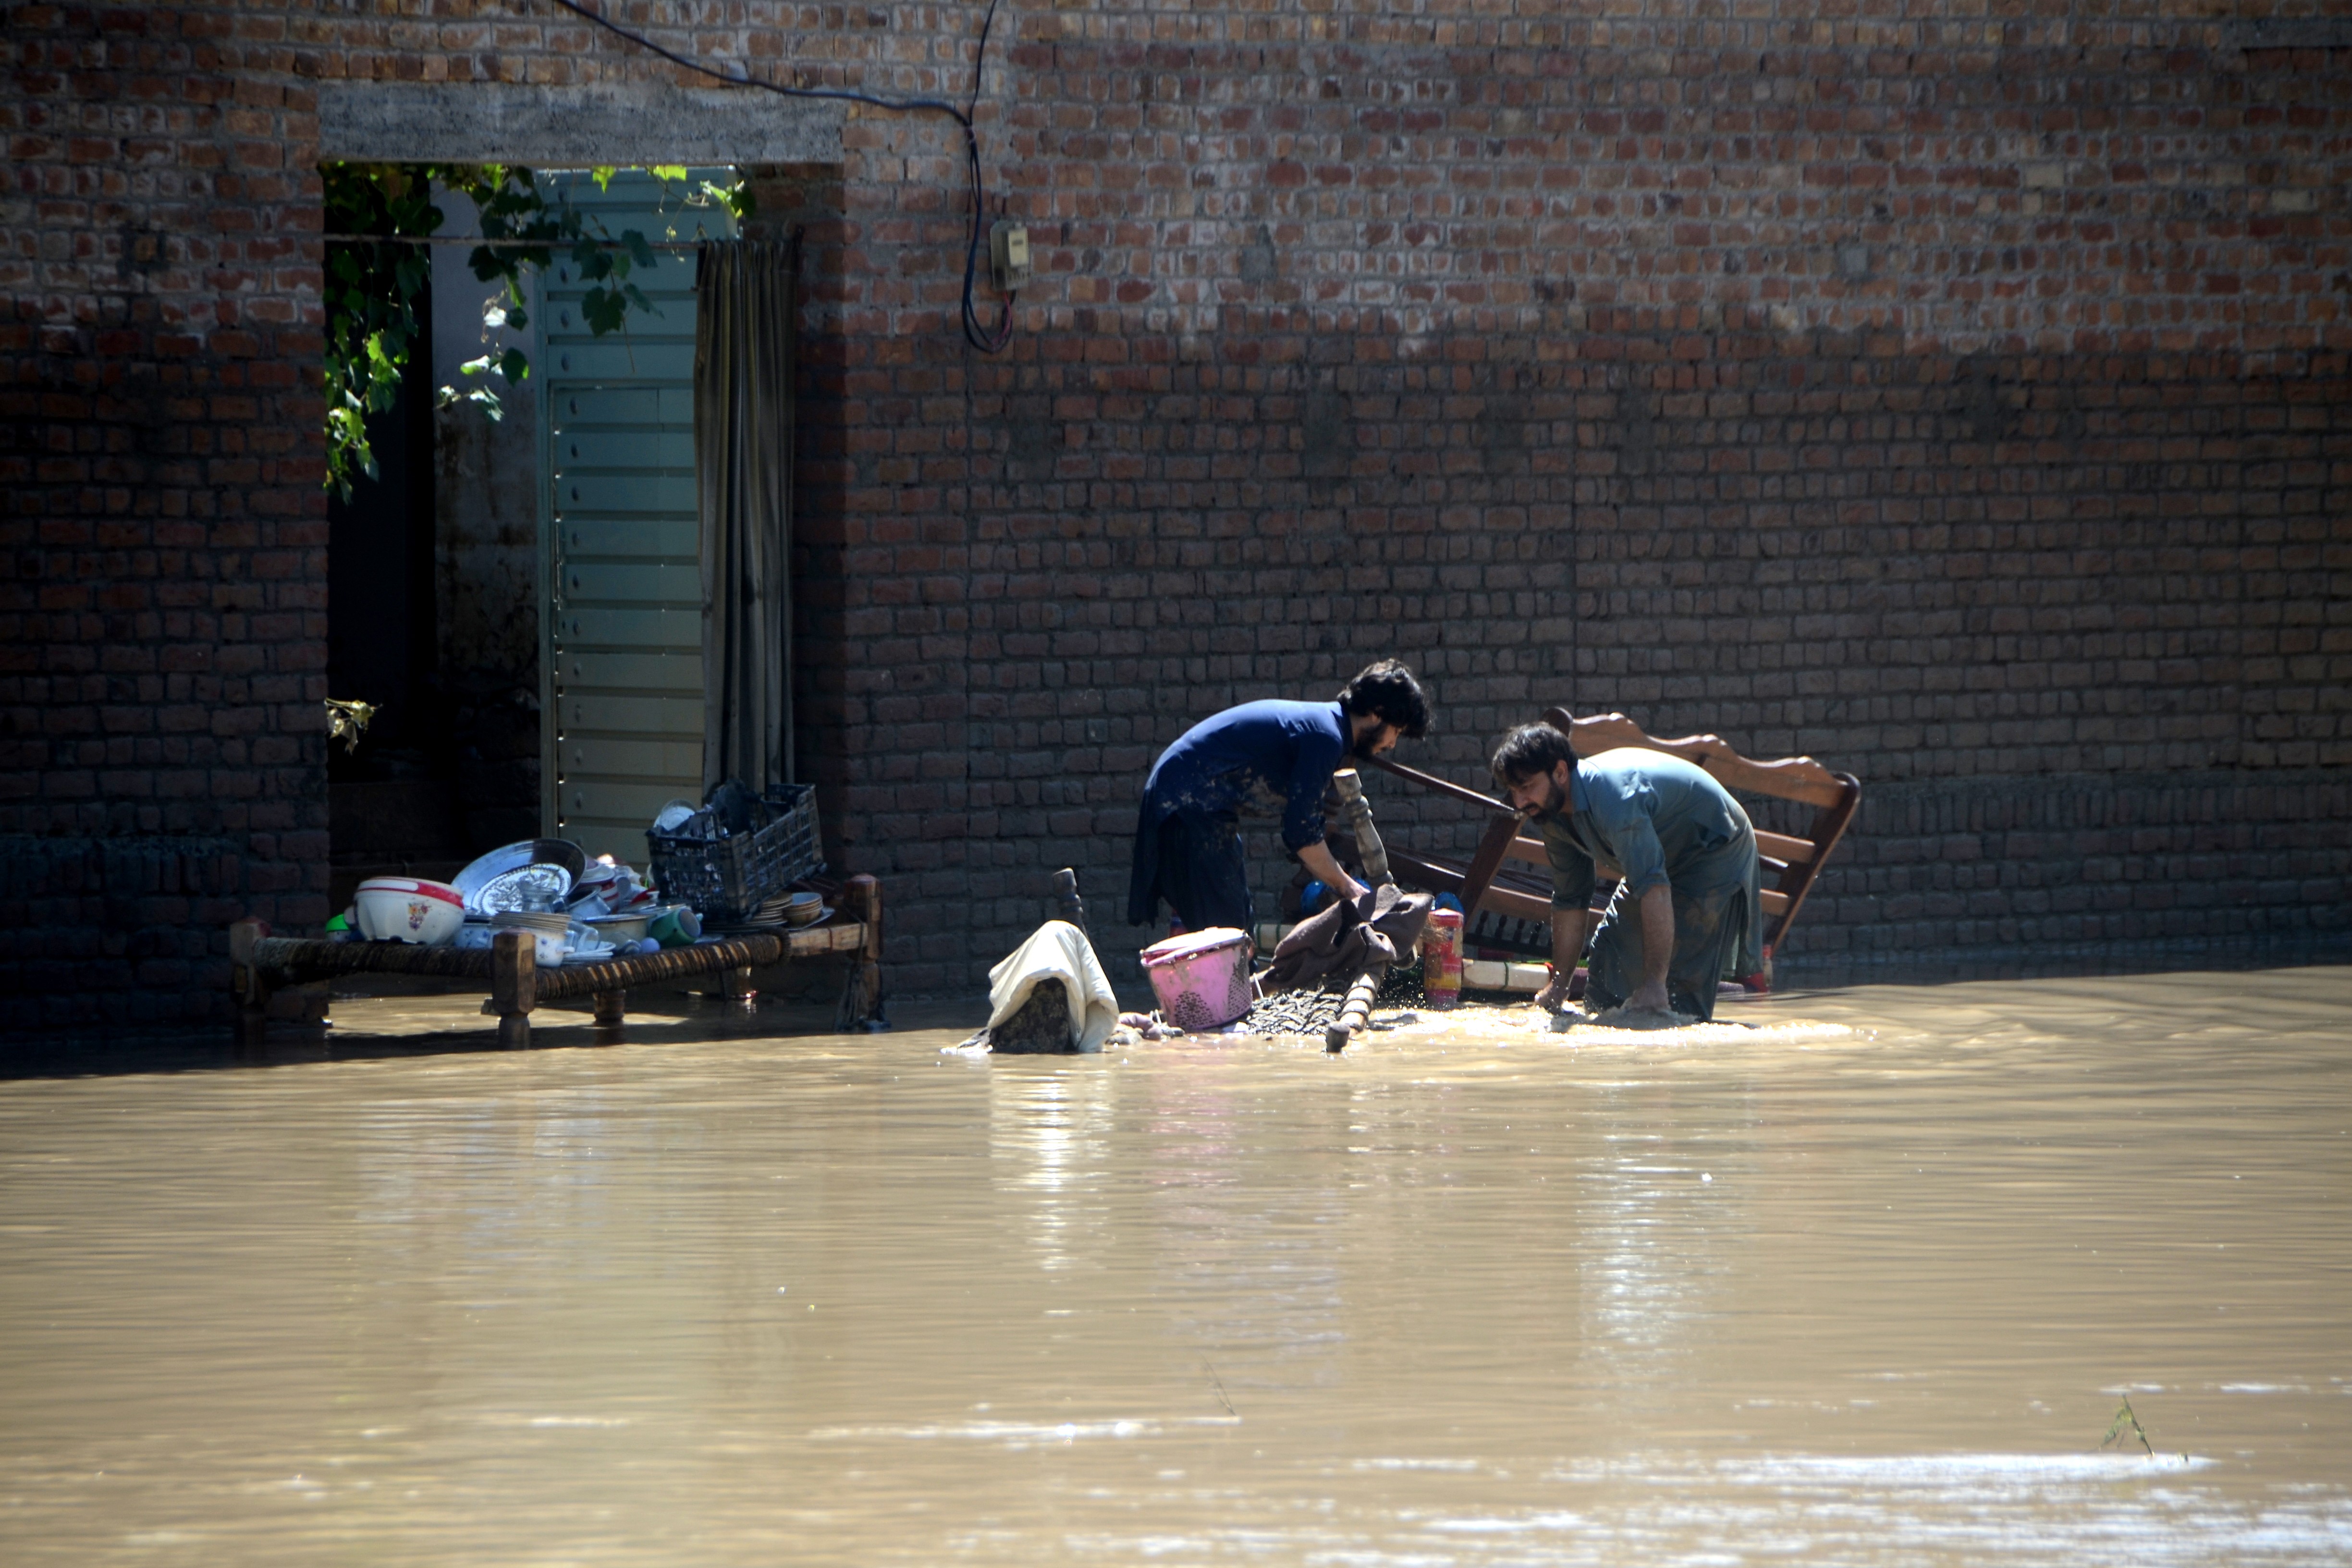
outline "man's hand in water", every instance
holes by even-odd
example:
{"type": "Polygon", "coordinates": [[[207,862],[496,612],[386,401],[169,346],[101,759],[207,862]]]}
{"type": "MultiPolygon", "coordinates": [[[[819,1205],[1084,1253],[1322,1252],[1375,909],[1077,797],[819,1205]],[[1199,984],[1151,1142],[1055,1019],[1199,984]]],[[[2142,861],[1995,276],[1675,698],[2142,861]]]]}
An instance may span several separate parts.
{"type": "Polygon", "coordinates": [[[1546,1012],[1559,1012],[1571,1006],[1570,975],[1555,972],[1552,977],[1536,995],[1536,1004],[1546,1012]]]}

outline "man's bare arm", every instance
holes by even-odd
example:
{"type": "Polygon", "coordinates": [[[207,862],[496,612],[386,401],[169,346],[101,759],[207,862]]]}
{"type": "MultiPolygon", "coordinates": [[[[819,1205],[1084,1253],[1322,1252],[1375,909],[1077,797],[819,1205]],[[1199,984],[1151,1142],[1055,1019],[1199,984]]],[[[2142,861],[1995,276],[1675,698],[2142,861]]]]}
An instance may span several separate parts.
{"type": "Polygon", "coordinates": [[[1361,896],[1368,889],[1339,866],[1326,843],[1318,841],[1297,850],[1297,858],[1310,873],[1339,895],[1351,900],[1361,896]]]}
{"type": "Polygon", "coordinates": [[[1625,1005],[1633,1011],[1670,1011],[1666,982],[1674,950],[1675,924],[1671,889],[1666,884],[1651,888],[1641,895],[1639,904],[1643,941],[1643,980],[1625,1005]]]}
{"type": "Polygon", "coordinates": [[[1545,1009],[1556,1011],[1568,1005],[1571,974],[1581,961],[1591,919],[1588,910],[1555,908],[1551,914],[1552,976],[1535,999],[1545,1009]]]}

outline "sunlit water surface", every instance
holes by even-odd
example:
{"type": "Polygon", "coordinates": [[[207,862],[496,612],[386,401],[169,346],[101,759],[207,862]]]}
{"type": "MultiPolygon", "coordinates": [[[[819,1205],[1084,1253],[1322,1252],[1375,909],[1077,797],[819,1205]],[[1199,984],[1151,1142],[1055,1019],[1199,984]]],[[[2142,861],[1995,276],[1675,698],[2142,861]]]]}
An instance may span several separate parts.
{"type": "Polygon", "coordinates": [[[694,1042],[393,1058],[0,1084],[0,1557],[11,1563],[2298,1563],[2352,1560],[2352,969],[1857,989],[1726,1011],[1759,1027],[1695,1037],[1555,1037],[1491,1015],[1379,1034],[1337,1058],[1310,1045],[1214,1038],[1069,1059],[943,1055],[961,1031],[694,1042]],[[2150,1442],[2099,1447],[2126,1393],[2150,1442]]]}

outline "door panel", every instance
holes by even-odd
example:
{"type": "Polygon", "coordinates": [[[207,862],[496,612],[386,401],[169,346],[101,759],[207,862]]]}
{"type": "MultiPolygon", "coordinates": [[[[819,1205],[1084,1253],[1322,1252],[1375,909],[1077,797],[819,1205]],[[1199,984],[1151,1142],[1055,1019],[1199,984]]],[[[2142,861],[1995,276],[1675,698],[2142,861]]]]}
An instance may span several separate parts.
{"type": "Polygon", "coordinates": [[[691,518],[681,519],[586,520],[568,517],[562,521],[558,546],[565,558],[573,563],[626,558],[693,559],[698,563],[698,523],[691,518]]]}
{"type": "MultiPolygon", "coordinates": [[[[598,710],[592,705],[609,697],[638,693],[674,694],[699,704],[703,689],[699,649],[692,654],[637,654],[566,649],[559,657],[557,670],[562,683],[557,703],[584,703],[579,723],[585,727],[588,716],[598,710]]],[[[699,707],[694,722],[699,734],[699,707]]]]}
{"type": "MultiPolygon", "coordinates": [[[[539,318],[546,403],[550,627],[551,832],[644,867],[646,826],[670,798],[700,799],[703,729],[699,533],[695,473],[692,384],[696,321],[692,252],[663,249],[651,270],[639,265],[629,277],[652,300],[657,314],[631,309],[625,331],[597,338],[585,326],[576,270],[561,256],[548,271],[539,318]]],[[[663,188],[648,175],[623,173],[600,192],[585,174],[548,175],[614,235],[634,227],[654,239],[733,236],[732,220],[721,208],[678,209],[673,185],[668,213],[658,211],[663,188]]],[[[696,170],[689,184],[719,174],[696,170]]]]}
{"type": "Polygon", "coordinates": [[[567,599],[575,602],[616,602],[631,593],[699,615],[700,572],[671,561],[590,563],[576,558],[566,567],[562,588],[567,599]]]}

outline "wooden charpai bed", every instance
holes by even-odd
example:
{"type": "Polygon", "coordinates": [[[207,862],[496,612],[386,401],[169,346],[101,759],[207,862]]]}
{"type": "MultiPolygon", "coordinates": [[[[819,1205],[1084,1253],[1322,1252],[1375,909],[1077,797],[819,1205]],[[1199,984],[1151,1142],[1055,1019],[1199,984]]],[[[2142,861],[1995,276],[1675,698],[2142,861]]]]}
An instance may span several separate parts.
{"type": "Polygon", "coordinates": [[[435,977],[488,993],[482,1011],[498,1017],[500,1044],[520,1047],[530,1043],[530,1016],[539,1004],[586,995],[593,998],[594,1022],[609,1027],[624,1023],[628,988],[701,976],[718,976],[728,995],[748,998],[752,970],[837,952],[853,955],[836,1026],[847,1031],[881,1026],[882,900],[876,879],[861,874],[847,879],[839,915],[821,924],[771,932],[744,933],[695,945],[560,968],[538,967],[530,932],[499,931],[488,951],[414,946],[396,942],[340,942],[273,937],[259,920],[238,921],[231,928],[232,980],[247,1037],[256,1037],[271,1018],[318,1023],[325,1019],[329,983],[340,977],[373,973],[435,977]]]}

